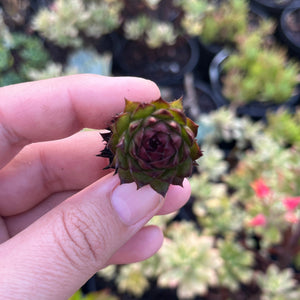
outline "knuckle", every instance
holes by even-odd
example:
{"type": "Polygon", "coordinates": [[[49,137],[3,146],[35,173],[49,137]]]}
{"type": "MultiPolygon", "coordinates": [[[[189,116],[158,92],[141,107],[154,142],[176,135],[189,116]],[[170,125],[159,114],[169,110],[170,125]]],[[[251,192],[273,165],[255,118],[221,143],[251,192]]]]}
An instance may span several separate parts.
{"type": "Polygon", "coordinates": [[[100,261],[103,256],[103,252],[106,252],[109,233],[103,225],[99,220],[95,221],[92,216],[89,216],[76,208],[61,211],[60,221],[56,223],[59,228],[59,234],[56,229],[55,238],[61,252],[66,257],[67,261],[77,268],[83,267],[87,264],[96,263],[104,263],[100,261]]]}

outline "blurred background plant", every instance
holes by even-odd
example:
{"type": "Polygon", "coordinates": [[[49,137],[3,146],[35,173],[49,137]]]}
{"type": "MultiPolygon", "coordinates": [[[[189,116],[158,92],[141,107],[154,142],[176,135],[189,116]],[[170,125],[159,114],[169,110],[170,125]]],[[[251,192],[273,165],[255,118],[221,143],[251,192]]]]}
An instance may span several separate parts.
{"type": "Polygon", "coordinates": [[[81,0],[56,0],[50,8],[44,8],[40,10],[33,20],[33,29],[37,30],[43,36],[61,47],[77,47],[82,46],[85,38],[87,37],[98,38],[111,32],[119,26],[121,21],[120,13],[123,6],[122,1],[114,0],[100,0],[102,1],[89,0],[85,1],[81,0]]]}
{"type": "Polygon", "coordinates": [[[267,36],[271,34],[273,30],[273,24],[268,22],[264,22],[252,32],[246,35],[242,35],[237,38],[238,43],[236,52],[230,53],[228,57],[222,65],[224,73],[221,77],[222,79],[224,96],[232,102],[238,104],[246,103],[252,101],[270,102],[279,103],[286,102],[292,96],[299,81],[299,65],[295,62],[291,61],[287,56],[286,50],[272,43],[271,45],[266,44],[267,36]]]}
{"type": "MultiPolygon", "coordinates": [[[[269,110],[262,120],[253,119],[239,112],[238,107],[222,105],[212,96],[213,108],[206,114],[198,106],[195,120],[199,126],[198,140],[204,153],[190,180],[192,195],[186,206],[171,215],[154,217],[149,224],[159,226],[164,232],[165,242],[161,250],[149,260],[129,265],[110,266],[100,271],[93,278],[95,282],[93,293],[85,286],[70,299],[78,299],[204,299],[208,300],[223,299],[299,299],[300,246],[300,124],[299,95],[297,109],[286,106],[277,110],[269,110]]],[[[126,64],[139,57],[145,69],[145,56],[150,56],[155,63],[162,54],[167,56],[167,60],[158,61],[164,78],[166,69],[182,70],[193,78],[191,86],[203,80],[211,90],[212,83],[209,79],[208,68],[203,68],[203,61],[209,65],[212,58],[204,57],[205,48],[215,45],[218,50],[225,48],[229,55],[221,66],[220,82],[225,96],[237,105],[254,99],[266,102],[283,102],[296,95],[299,81],[299,58],[292,55],[277,37],[278,20],[266,18],[264,14],[254,17],[253,1],[239,0],[86,0],[37,0],[13,1],[2,0],[0,7],[0,85],[80,73],[89,73],[107,75],[132,75],[123,73],[116,63],[118,54],[124,52],[124,42],[131,44],[126,64]],[[182,41],[194,41],[200,59],[196,69],[188,70],[174,63],[175,58],[181,58],[192,49],[182,41]]],[[[171,96],[186,98],[183,77],[160,85],[169,89],[171,96]]],[[[193,105],[205,104],[201,94],[195,93],[193,105]]],[[[154,71],[157,65],[150,63],[149,71],[154,71]]]]}
{"type": "Polygon", "coordinates": [[[4,86],[8,84],[17,83],[29,80],[28,72],[32,70],[41,70],[48,61],[49,59],[49,55],[42,42],[38,38],[33,35],[23,34],[25,33],[10,32],[3,19],[3,14],[0,9],[0,29],[1,33],[0,40],[0,86],[4,86]]]}
{"type": "Polygon", "coordinates": [[[125,37],[130,40],[144,40],[147,45],[151,48],[158,48],[164,44],[169,45],[173,45],[175,42],[178,35],[177,35],[173,26],[171,22],[161,21],[157,20],[153,20],[145,15],[141,15],[137,17],[127,20],[124,24],[125,37]]]}
{"type": "Polygon", "coordinates": [[[228,47],[233,46],[236,42],[236,37],[246,31],[247,27],[249,10],[248,1],[238,0],[208,1],[210,0],[201,1],[175,0],[175,3],[183,9],[184,15],[182,19],[182,27],[189,35],[198,37],[204,44],[209,45],[213,44],[228,47]]]}

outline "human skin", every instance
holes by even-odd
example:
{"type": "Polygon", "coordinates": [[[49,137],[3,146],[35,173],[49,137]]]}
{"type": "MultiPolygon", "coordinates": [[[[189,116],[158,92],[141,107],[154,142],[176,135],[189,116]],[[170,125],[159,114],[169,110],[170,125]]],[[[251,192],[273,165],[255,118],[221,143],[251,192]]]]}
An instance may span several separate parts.
{"type": "Polygon", "coordinates": [[[162,231],[155,226],[145,225],[155,214],[165,214],[175,211],[185,204],[190,195],[190,185],[186,179],[183,186],[171,186],[164,199],[148,186],[137,190],[135,183],[120,185],[118,176],[103,168],[108,164],[107,160],[96,156],[104,146],[98,131],[79,131],[83,128],[105,129],[113,117],[124,109],[124,97],[133,101],[147,102],[158,99],[160,95],[158,87],[152,82],[141,78],[125,77],[104,77],[93,75],[76,75],[9,86],[0,88],[0,263],[0,299],[67,299],[78,289],[97,271],[110,264],[130,263],[143,260],[154,254],[160,247],[163,241],[162,231]]]}

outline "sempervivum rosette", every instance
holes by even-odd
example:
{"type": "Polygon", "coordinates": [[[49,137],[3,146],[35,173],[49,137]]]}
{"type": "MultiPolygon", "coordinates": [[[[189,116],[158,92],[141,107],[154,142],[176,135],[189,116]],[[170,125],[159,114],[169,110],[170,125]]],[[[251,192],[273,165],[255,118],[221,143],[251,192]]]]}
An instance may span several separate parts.
{"type": "Polygon", "coordinates": [[[165,197],[166,193],[170,184],[178,185],[182,185],[183,179],[191,175],[193,166],[195,162],[202,154],[196,140],[198,126],[190,119],[185,116],[183,111],[182,100],[180,99],[169,103],[160,98],[150,103],[139,103],[126,100],[125,111],[116,117],[110,128],[111,133],[107,134],[102,134],[103,139],[107,142],[106,146],[99,156],[110,158],[109,168],[115,168],[120,177],[121,183],[127,183],[136,182],[138,188],[148,184],[156,191],[165,197]]]}

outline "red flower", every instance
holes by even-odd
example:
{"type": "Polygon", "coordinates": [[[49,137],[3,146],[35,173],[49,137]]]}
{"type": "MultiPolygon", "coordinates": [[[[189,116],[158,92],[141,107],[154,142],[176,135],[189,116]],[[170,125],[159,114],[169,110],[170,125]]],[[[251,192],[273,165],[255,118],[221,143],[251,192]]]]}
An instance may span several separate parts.
{"type": "Polygon", "coordinates": [[[259,214],[257,215],[248,222],[250,223],[248,223],[250,227],[265,226],[267,222],[266,219],[266,218],[263,214],[259,214]]]}
{"type": "Polygon", "coordinates": [[[299,220],[299,219],[293,211],[289,211],[287,212],[286,212],[285,216],[285,220],[290,223],[294,223],[294,224],[298,222],[299,220]]]}
{"type": "Polygon", "coordinates": [[[288,211],[292,211],[295,210],[300,203],[300,196],[296,197],[289,197],[285,198],[282,202],[283,202],[283,204],[288,211]]]}
{"type": "Polygon", "coordinates": [[[266,185],[264,180],[260,178],[252,183],[251,186],[253,189],[257,197],[262,198],[266,197],[270,194],[270,190],[268,186],[266,185]]]}

